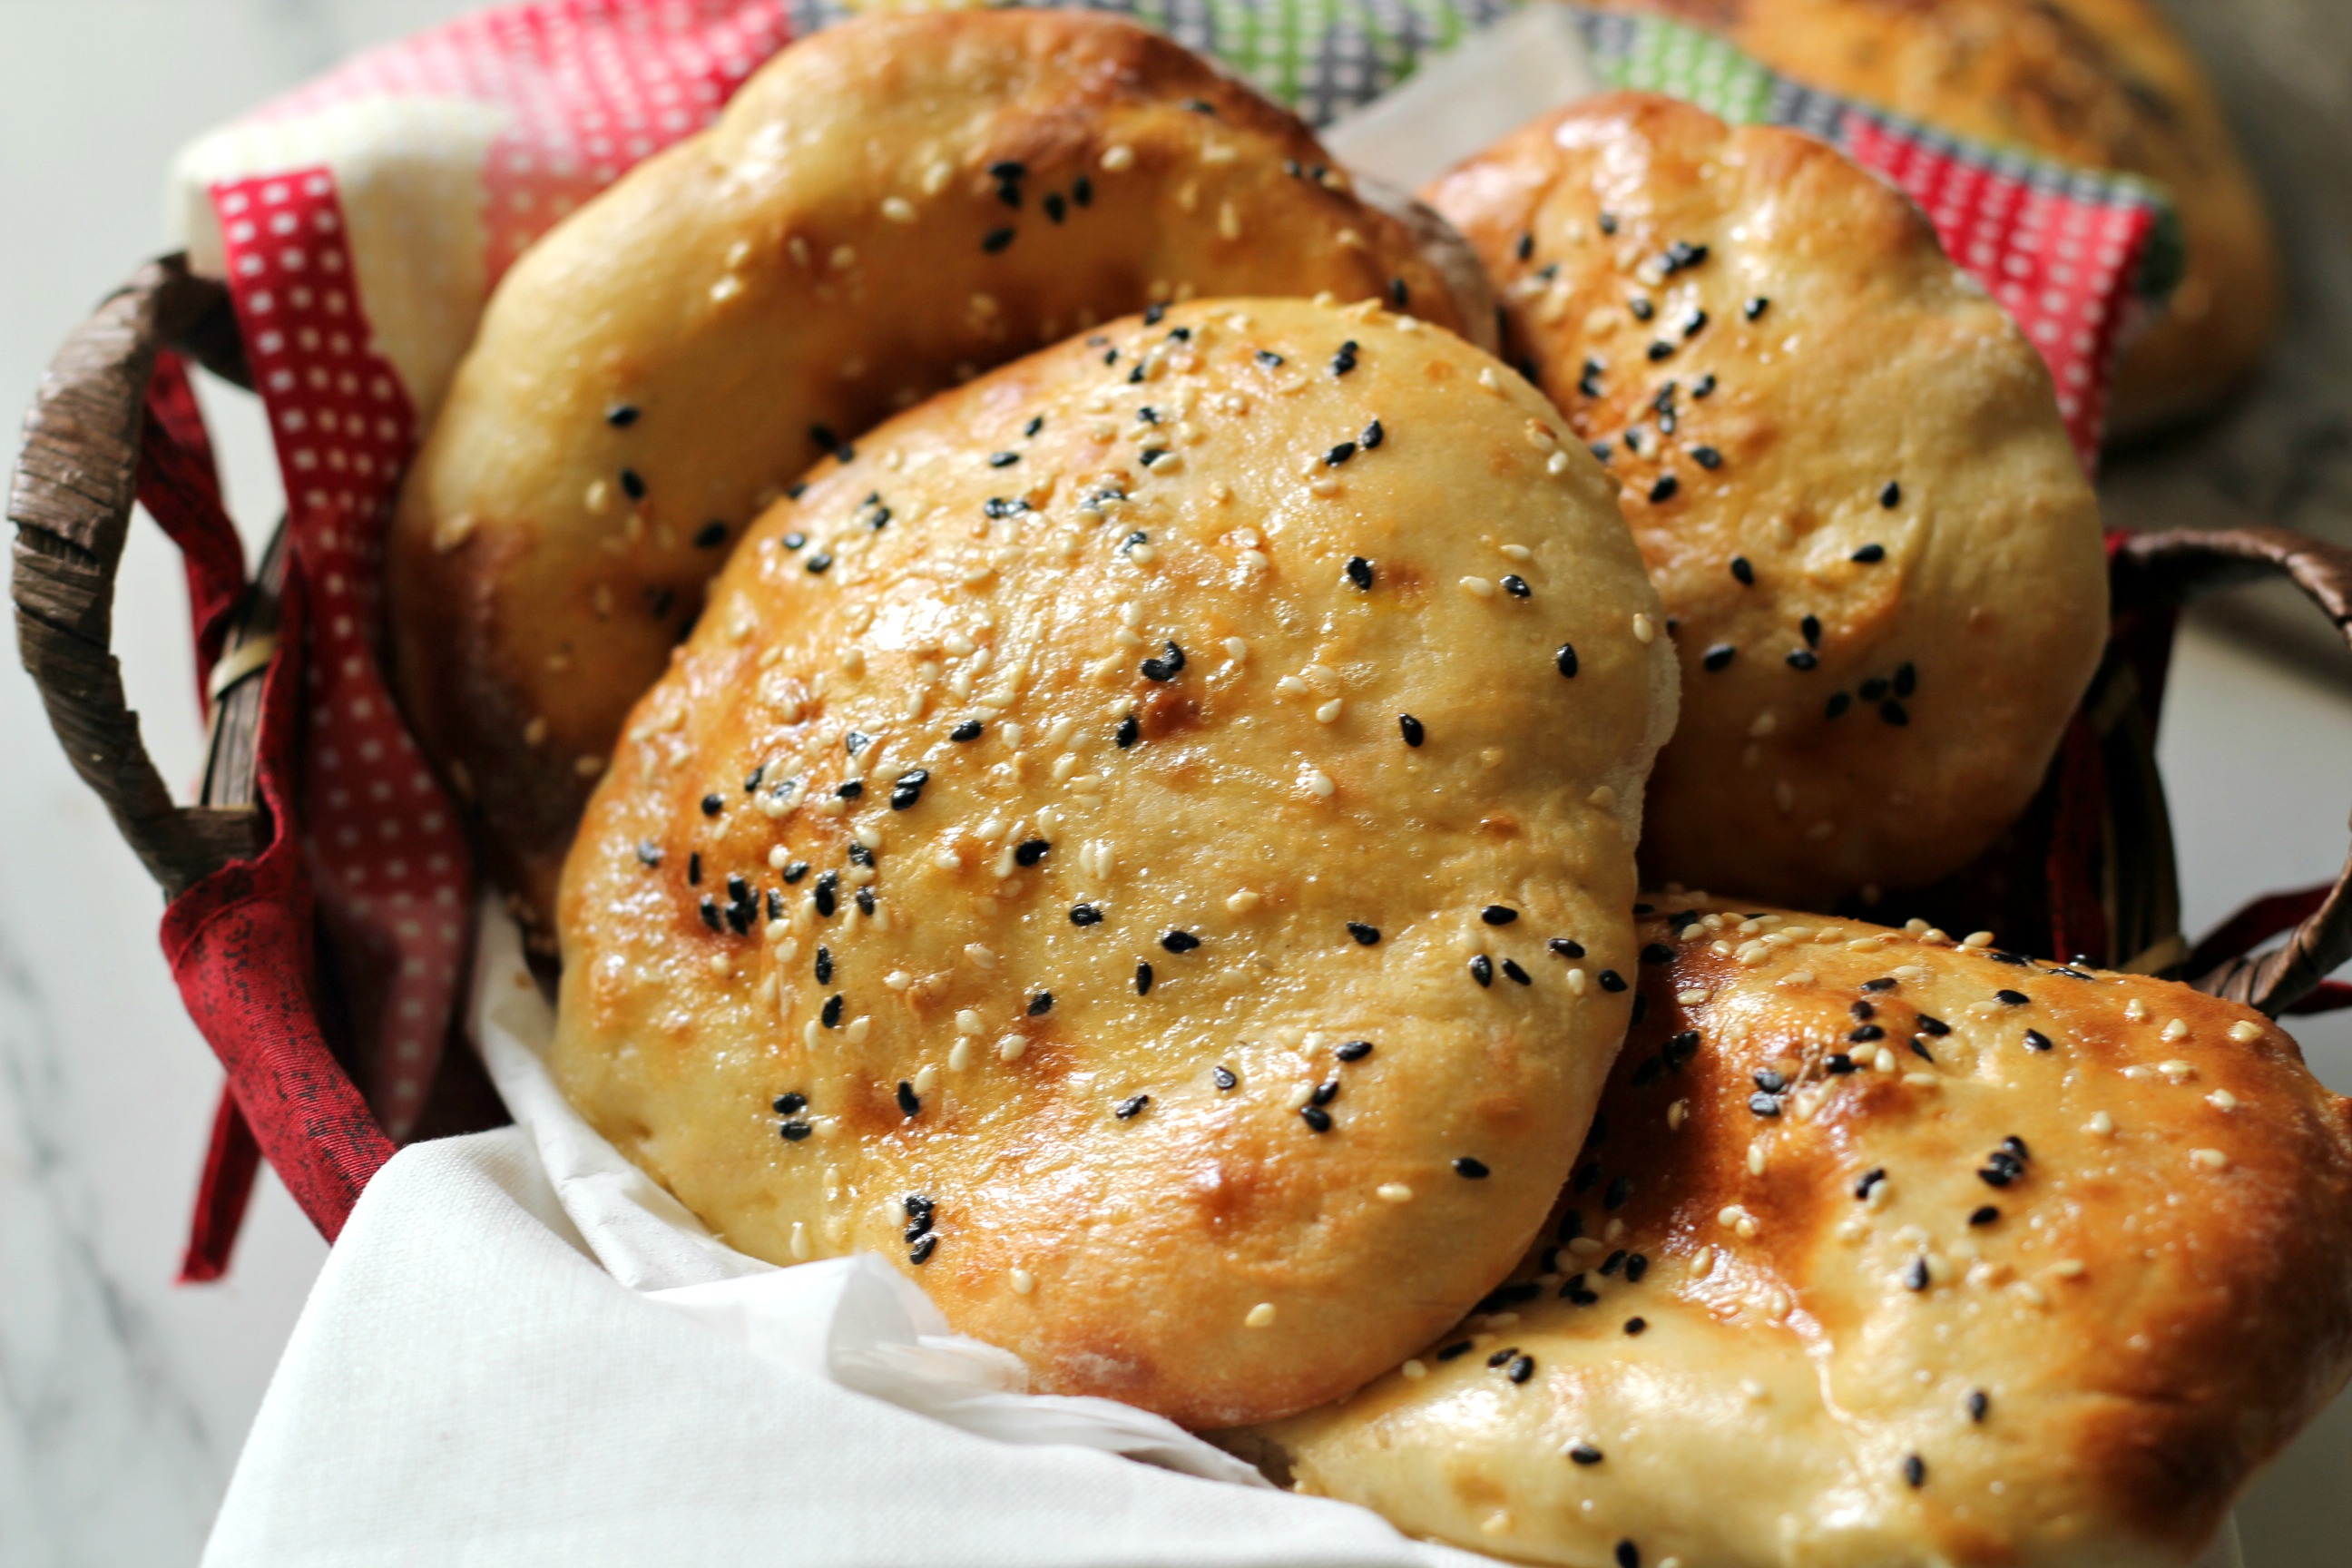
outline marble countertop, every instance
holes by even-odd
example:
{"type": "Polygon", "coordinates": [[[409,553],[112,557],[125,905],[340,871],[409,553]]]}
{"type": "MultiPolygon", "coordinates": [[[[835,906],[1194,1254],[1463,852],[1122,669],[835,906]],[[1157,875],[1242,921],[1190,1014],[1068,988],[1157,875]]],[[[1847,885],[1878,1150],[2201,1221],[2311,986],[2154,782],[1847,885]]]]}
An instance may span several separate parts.
{"type": "MultiPolygon", "coordinates": [[[[251,1415],[326,1249],[278,1186],[265,1177],[228,1280],[195,1289],[171,1285],[221,1074],[181,1010],[155,942],[158,895],[56,749],[29,683],[11,658],[0,670],[0,1565],[193,1563],[251,1415]]],[[[14,231],[0,251],[0,416],[11,434],[56,343],[109,286],[165,244],[160,178],[172,150],[191,134],[370,44],[466,10],[472,0],[0,0],[0,205],[14,231]]],[[[2128,515],[2193,515],[2200,500],[2352,539],[2352,392],[2336,370],[2352,346],[2352,193],[2340,157],[2352,134],[2352,11],[2335,0],[2204,0],[2186,19],[2215,64],[2286,220],[2299,319],[2262,392],[2193,438],[2122,465],[2110,495],[2128,515]]],[[[2200,931],[2253,893],[2324,879],[2342,861],[2352,788],[2352,660],[2332,665],[2299,620],[2257,604],[2199,616],[2183,636],[2161,748],[2179,836],[2188,924],[2200,931]]],[[[178,563],[157,533],[142,527],[124,563],[117,638],[131,696],[167,778],[192,780],[201,754],[178,563]]],[[[2341,1402],[2257,1484],[2242,1515],[2251,1568],[2317,1568],[2340,1563],[2352,1525],[2352,1400],[2341,1402]]],[[[234,509],[251,529],[275,517],[278,488],[257,412],[247,398],[212,387],[207,397],[234,509]]],[[[2352,1014],[2295,1025],[2320,1076],[2352,1093],[2352,1014]]]]}

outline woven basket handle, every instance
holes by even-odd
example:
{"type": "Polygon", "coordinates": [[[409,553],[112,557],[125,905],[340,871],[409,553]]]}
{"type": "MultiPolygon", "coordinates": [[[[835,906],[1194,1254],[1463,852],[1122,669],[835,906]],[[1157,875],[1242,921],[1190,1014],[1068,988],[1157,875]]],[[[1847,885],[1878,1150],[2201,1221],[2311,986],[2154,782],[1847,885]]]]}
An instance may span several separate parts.
{"type": "MultiPolygon", "coordinates": [[[[2183,604],[2202,595],[2273,576],[2284,576],[2302,591],[2352,645],[2352,552],[2283,529],[2249,528],[2210,531],[2180,531],[2134,536],[2119,546],[2112,575],[2119,611],[2147,604],[2183,604]]],[[[2352,857],[2315,910],[2294,927],[2282,945],[2255,956],[2228,958],[2188,980],[2199,989],[2242,1002],[2274,1017],[2315,990],[2330,973],[2352,958],[2352,857]]]]}
{"type": "MultiPolygon", "coordinates": [[[[249,769],[242,789],[226,788],[230,804],[178,805],[148,754],[110,647],[115,585],[138,486],[146,392],[159,350],[178,347],[235,380],[245,380],[226,289],[190,273],[182,256],[148,262],[68,338],[50,365],[26,422],[23,447],[10,489],[7,515],[16,526],[12,587],[22,658],[74,768],[106,804],[123,836],[169,897],[260,847],[266,826],[251,799],[249,769]]],[[[229,641],[237,669],[249,675],[266,662],[267,629],[256,635],[250,605],[229,641]]],[[[215,752],[220,751],[219,702],[214,703],[215,752]]]]}

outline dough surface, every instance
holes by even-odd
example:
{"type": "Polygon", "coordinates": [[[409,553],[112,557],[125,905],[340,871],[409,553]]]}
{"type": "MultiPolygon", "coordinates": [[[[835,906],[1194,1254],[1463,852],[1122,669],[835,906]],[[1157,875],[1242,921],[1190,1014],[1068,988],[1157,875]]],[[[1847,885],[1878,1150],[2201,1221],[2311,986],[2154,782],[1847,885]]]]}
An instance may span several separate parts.
{"type": "Polygon", "coordinates": [[[1795,78],[1977,139],[2022,147],[2073,164],[2142,174],[2161,185],[2175,203],[2187,248],[2185,270],[2164,315],[2125,353],[2112,388],[2110,427],[2129,437],[2207,408],[2253,370],[2275,332],[2284,297],[2274,240],[2262,199],[2200,64],[2158,6],[2148,0],[1593,0],[1604,9],[1663,14],[1723,33],[1756,58],[1795,78]]]}
{"type": "Polygon", "coordinates": [[[1682,722],[1652,782],[1643,863],[1649,876],[1822,908],[1862,889],[1922,887],[1958,868],[1992,842],[2029,803],[2106,641],[2106,581],[2095,500],[2069,447],[2042,362],[2004,313],[1942,255],[1930,227],[1905,197],[1814,139],[1771,128],[1731,128],[1699,109],[1650,94],[1592,99],[1507,137],[1433,185],[1429,197],[1479,248],[1506,299],[1511,342],[1621,484],[1621,502],[1675,623],[1685,691],[1682,722]]]}
{"type": "Polygon", "coordinates": [[[1266,300],[1178,306],[1021,360],[885,425],[755,523],[677,659],[636,709],[565,869],[557,1080],[591,1121],[738,1247],[776,1261],[873,1248],[908,1268],[959,1330],[1021,1352],[1043,1389],[1113,1395],[1203,1427],[1270,1418],[1352,1390],[1454,1320],[1508,1269],[1557,1194],[1627,1018],[1642,776],[1673,720],[1675,676],[1651,589],[1602,474],[1532,387],[1452,334],[1363,307],[1266,300]]]}
{"type": "Polygon", "coordinates": [[[747,522],[830,447],[940,388],[1092,324],[1171,297],[1265,294],[1381,299],[1448,327],[1487,331],[1486,310],[1460,311],[1408,226],[1358,199],[1303,124],[1163,37],[1105,16],[1016,11],[866,17],[799,40],[749,80],[712,129],[645,162],[547,235],[503,279],[401,496],[388,565],[397,687],[404,710],[435,763],[478,811],[488,870],[543,921],[578,816],[631,703],[651,684],[747,522]]]}
{"type": "Polygon", "coordinates": [[[2237,1490],[2343,1383],[2352,1348],[2352,1106],[2315,1081],[2288,1036],[2252,1011],[2160,980],[2071,971],[1852,922],[1680,898],[1643,922],[1643,1008],[1550,1234],[1476,1317],[1347,1403],[1236,1439],[1319,1493],[1371,1505],[1403,1529],[1509,1557],[1586,1568],[1673,1560],[1716,1568],[1919,1568],[2189,1563],[2215,1531],[2237,1490]]]}

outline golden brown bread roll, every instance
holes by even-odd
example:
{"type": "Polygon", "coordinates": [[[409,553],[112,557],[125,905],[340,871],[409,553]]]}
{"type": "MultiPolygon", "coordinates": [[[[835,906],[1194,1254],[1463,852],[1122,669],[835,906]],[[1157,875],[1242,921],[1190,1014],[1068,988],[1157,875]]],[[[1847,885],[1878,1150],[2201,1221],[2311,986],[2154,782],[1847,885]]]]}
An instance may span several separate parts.
{"type": "Polygon", "coordinates": [[[1454,1318],[1508,1268],[1555,1195],[1624,1027],[1642,776],[1673,721],[1675,677],[1651,589],[1601,472],[1532,387],[1454,335],[1371,308],[1257,300],[1175,307],[1019,361],[886,424],[754,524],[677,660],[635,710],[565,868],[556,1079],[589,1121],[738,1247],[775,1261],[876,1248],[907,1266],[958,1329],[1022,1353],[1045,1389],[1115,1396],[1205,1426],[1299,1410],[1358,1386],[1454,1318]]]}
{"type": "Polygon", "coordinates": [[[1792,77],[1977,139],[2021,147],[2077,165],[2139,174],[2164,186],[2177,206],[2187,245],[2186,271],[2164,316],[2124,356],[2114,384],[2110,424],[2120,435],[2140,433],[2207,407],[2253,370],[2275,331],[2283,296],[2267,213],[2195,57],[2151,0],[1593,0],[1604,9],[1665,15],[1720,32],[1759,60],[1792,77]]]}
{"type": "Polygon", "coordinates": [[[1907,200],[1815,139],[1772,128],[1731,129],[1699,109],[1655,95],[1619,93],[1552,114],[1499,142],[1434,184],[1428,195],[1483,254],[1505,300],[1511,342],[1621,484],[1621,501],[1669,611],[1685,672],[1682,723],[1653,777],[1643,858],[1650,876],[1822,907],[1862,888],[1923,886],[1959,868],[1992,842],[2030,800],[2106,640],[2106,585],[2095,500],[2070,449],[2043,363],[2002,311],[1941,253],[1931,228],[1907,200]]]}
{"type": "Polygon", "coordinates": [[[1485,330],[1485,310],[1461,311],[1406,226],[1358,199],[1301,123],[1162,37],[1103,16],[1009,13],[869,17],[798,41],[748,81],[714,127],[646,162],[533,246],[501,282],[402,496],[388,563],[399,693],[422,743],[460,793],[478,802],[490,870],[543,919],[578,814],[630,703],[650,684],[748,520],[817,458],[896,407],[1101,319],[1193,293],[1373,296],[1446,326],[1485,330]]]}
{"type": "Polygon", "coordinates": [[[1948,940],[1695,898],[1643,923],[1643,1006],[1551,1234],[1462,1328],[1348,1402],[1238,1440],[1311,1491],[1371,1505],[1403,1529],[1528,1562],[1656,1568],[1939,1568],[1961,1563],[2043,1568],[2189,1563],[2215,1531],[2238,1489],[2343,1383],[2352,1345],[2352,1104],[2319,1086],[2284,1032],[2251,1011],[2169,983],[2048,966],[1948,940]]]}

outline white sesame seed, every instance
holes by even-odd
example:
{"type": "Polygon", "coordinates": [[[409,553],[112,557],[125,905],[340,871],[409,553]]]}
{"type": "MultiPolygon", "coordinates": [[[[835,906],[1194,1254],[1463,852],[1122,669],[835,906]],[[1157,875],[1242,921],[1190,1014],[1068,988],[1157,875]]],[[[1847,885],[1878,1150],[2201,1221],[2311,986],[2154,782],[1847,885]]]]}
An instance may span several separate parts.
{"type": "Polygon", "coordinates": [[[2150,1014],[2143,999],[2133,997],[2126,1002],[2124,1010],[2124,1016],[2129,1022],[2145,1022],[2150,1014]]]}
{"type": "Polygon", "coordinates": [[[1335,794],[1336,786],[1333,781],[1319,769],[1309,767],[1302,777],[1307,788],[1318,796],[1328,798],[1335,794]]]}
{"type": "Polygon", "coordinates": [[[1247,653],[1247,645],[1244,639],[1237,637],[1225,639],[1223,646],[1229,658],[1237,662],[1244,660],[1247,653]]]}
{"type": "Polygon", "coordinates": [[[1315,1091],[1315,1086],[1307,1083],[1301,1083],[1294,1086],[1286,1097],[1286,1109],[1296,1111],[1308,1104],[1315,1091]]]}
{"type": "Polygon", "coordinates": [[[1612,1218],[1603,1228],[1602,1239],[1604,1243],[1612,1244],[1621,1239],[1625,1233],[1625,1224],[1621,1218],[1612,1218]]]}
{"type": "Polygon", "coordinates": [[[2177,1018],[2168,1021],[2160,1032],[2160,1038],[2167,1042],[2178,1041],[2187,1037],[2189,1031],[2184,1020],[2177,1018]]]}
{"type": "Polygon", "coordinates": [[[1515,543],[1505,543],[1498,546],[1501,552],[1511,560],[1523,563],[1531,561],[1533,552],[1528,547],[1515,543]]]}
{"type": "Polygon", "coordinates": [[[2227,1169],[2231,1163],[2227,1155],[2221,1151],[2209,1148],[2200,1148],[2190,1152],[2189,1159],[2201,1168],[2216,1172],[2227,1169]]]}
{"type": "Polygon", "coordinates": [[[1028,1043],[1024,1037],[1015,1033],[1009,1033],[1000,1037],[997,1043],[997,1054],[1001,1061],[1009,1062],[1019,1059],[1026,1050],[1028,1043]]]}
{"type": "Polygon", "coordinates": [[[918,1095],[927,1095],[936,1088],[940,1075],[937,1065],[928,1063],[919,1069],[911,1081],[914,1089],[918,1095]]]}
{"type": "Polygon", "coordinates": [[[1427,1369],[1425,1363],[1417,1358],[1410,1358],[1402,1363],[1399,1370],[1402,1376],[1408,1380],[1418,1380],[1426,1376],[1427,1369]]]}
{"type": "Polygon", "coordinates": [[[2158,1064],[2157,1070],[2172,1082],[2179,1083],[2195,1075],[2195,1067],[2184,1059],[2173,1058],[2158,1064]]]}
{"type": "Polygon", "coordinates": [[[1237,914],[1246,913],[1256,907],[1261,900],[1261,896],[1254,890],[1243,889],[1229,896],[1225,902],[1226,909],[1231,912],[1237,914]]]}
{"type": "Polygon", "coordinates": [[[1305,682],[1296,676],[1286,676],[1281,678],[1276,684],[1276,689],[1278,693],[1285,696],[1293,696],[1304,694],[1308,689],[1305,682]]]}
{"type": "Polygon", "coordinates": [[[723,952],[710,955],[708,967],[714,975],[728,976],[731,972],[731,957],[723,952]]]}
{"type": "Polygon", "coordinates": [[[1666,1113],[1666,1121],[1670,1131],[1679,1131],[1687,1120],[1690,1101],[1686,1099],[1678,1099],[1671,1103],[1666,1113]]]}
{"type": "Polygon", "coordinates": [[[950,1047],[947,1057],[947,1064],[950,1070],[962,1071],[970,1068],[971,1058],[971,1041],[967,1038],[959,1038],[950,1047]]]}
{"type": "Polygon", "coordinates": [[[903,197],[893,195],[885,198],[880,205],[881,215],[889,221],[900,224],[912,224],[916,218],[916,213],[912,205],[903,197]]]}
{"type": "Polygon", "coordinates": [[[1636,612],[1632,620],[1633,634],[1637,642],[1646,646],[1654,641],[1655,631],[1650,617],[1644,613],[1636,612]]]}
{"type": "Polygon", "coordinates": [[[1617,795],[1612,786],[1603,784],[1595,787],[1588,795],[1588,805],[1598,810],[1607,811],[1613,809],[1617,802],[1617,795]]]}
{"type": "Polygon", "coordinates": [[[1580,967],[1572,967],[1567,971],[1566,978],[1569,988],[1573,995],[1580,997],[1586,994],[1589,981],[1586,971],[1580,967]]]}
{"type": "Polygon", "coordinates": [[[1035,1288],[1035,1279],[1031,1272],[1024,1268],[1014,1268],[1009,1271],[1008,1281],[1014,1293],[1024,1296],[1032,1294],[1035,1288]]]}
{"type": "Polygon", "coordinates": [[[861,1016],[850,1022],[845,1032],[848,1039],[855,1044],[863,1044],[867,1037],[871,1027],[871,1016],[861,1016]]]}
{"type": "Polygon", "coordinates": [[[2062,1259],[2051,1265],[2047,1271],[2051,1276],[2061,1279],[2079,1279],[2086,1273],[2086,1266],[2081,1259],[2062,1259]]]}
{"type": "Polygon", "coordinates": [[[1961,945],[1968,948],[1983,948],[1990,947],[1995,940],[1994,933],[1989,931],[1976,931],[1962,939],[1961,945]]]}
{"type": "Polygon", "coordinates": [[[1315,716],[1318,722],[1328,724],[1336,721],[1341,715],[1344,704],[1342,700],[1334,699],[1316,708],[1315,716]]]}
{"type": "Polygon", "coordinates": [[[1597,1237],[1581,1237],[1573,1239],[1568,1244],[1569,1251],[1580,1258],[1591,1258],[1601,1255],[1606,1249],[1597,1237]]]}
{"type": "Polygon", "coordinates": [[[977,1036],[983,1032],[984,1025],[981,1016],[976,1010],[967,1008],[959,1011],[956,1016],[956,1026],[960,1033],[966,1036],[977,1036]]]}
{"type": "Polygon", "coordinates": [[[1893,1074],[1900,1064],[1892,1048],[1882,1047],[1875,1055],[1872,1063],[1874,1070],[1893,1074]]]}
{"type": "Polygon", "coordinates": [[[1545,467],[1548,474],[1555,476],[1566,473],[1571,461],[1564,451],[1554,451],[1545,459],[1545,467]]]}
{"type": "Polygon", "coordinates": [[[1747,1211],[1739,1205],[1731,1205],[1724,1207],[1718,1212],[1717,1223],[1727,1227],[1735,1227],[1747,1216],[1747,1211]]]}
{"type": "Polygon", "coordinates": [[[1127,145],[1119,144],[1107,149],[1100,159],[1100,165],[1104,170],[1114,173],[1122,172],[1132,166],[1134,160],[1134,151],[1127,145]]]}
{"type": "Polygon", "coordinates": [[[1271,1302],[1261,1302],[1250,1309],[1244,1319],[1244,1325],[1251,1328],[1263,1328],[1270,1326],[1276,1321],[1276,1307],[1271,1302]]]}
{"type": "Polygon", "coordinates": [[[1711,1275],[1716,1260],[1716,1249],[1712,1245],[1704,1246],[1692,1257],[1691,1272],[1694,1278],[1703,1279],[1711,1275]]]}
{"type": "Polygon", "coordinates": [[[1760,1176],[1765,1173],[1767,1167],[1767,1152],[1765,1140],[1758,1139],[1751,1142],[1748,1150],[1746,1163],[1751,1175],[1760,1176]]]}
{"type": "Polygon", "coordinates": [[[1465,575],[1459,579],[1459,585],[1465,591],[1479,598],[1492,598],[1496,591],[1496,584],[1490,579],[1475,575],[1465,575]]]}
{"type": "Polygon", "coordinates": [[[2250,1044],[2261,1039],[2263,1032],[2261,1026],[2249,1020],[2242,1020],[2231,1025],[2227,1032],[2227,1037],[2234,1043],[2250,1044]]]}
{"type": "Polygon", "coordinates": [[[1382,1184],[1376,1188],[1376,1195],[1382,1201],[1392,1204],[1401,1204],[1412,1201],[1414,1195],[1413,1189],[1406,1184],[1392,1182],[1382,1184]]]}
{"type": "Polygon", "coordinates": [[[812,1257],[813,1249],[805,1222],[796,1221],[793,1225],[789,1244],[791,1256],[797,1261],[806,1261],[812,1257]]]}
{"type": "Polygon", "coordinates": [[[1693,988],[1681,991],[1676,994],[1676,1003],[1685,1005],[1696,1005],[1704,1004],[1708,1001],[1710,994],[1706,989],[1693,988]]]}
{"type": "Polygon", "coordinates": [[[2218,1089],[2206,1097],[2208,1103],[2211,1104],[2214,1108],[2226,1113],[2234,1110],[2241,1103],[2237,1097],[2226,1089],[2218,1089]]]}
{"type": "Polygon", "coordinates": [[[1477,378],[1478,384],[1481,387],[1493,392],[1501,392],[1502,384],[1490,366],[1481,368],[1477,378]]]}

